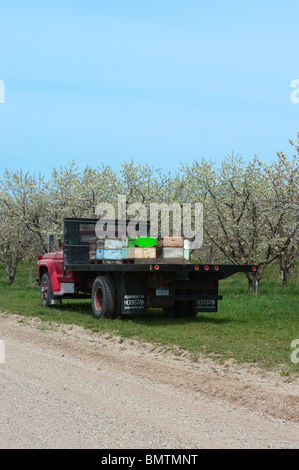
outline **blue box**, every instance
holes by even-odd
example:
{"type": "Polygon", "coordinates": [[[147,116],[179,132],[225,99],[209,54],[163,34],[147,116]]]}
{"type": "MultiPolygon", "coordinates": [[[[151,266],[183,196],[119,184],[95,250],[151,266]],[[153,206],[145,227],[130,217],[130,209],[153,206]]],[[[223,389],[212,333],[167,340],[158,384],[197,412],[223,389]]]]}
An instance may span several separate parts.
{"type": "Polygon", "coordinates": [[[122,249],[114,249],[108,250],[110,249],[105,249],[104,252],[104,259],[107,260],[122,260],[122,249]]]}
{"type": "Polygon", "coordinates": [[[104,256],[104,250],[102,249],[97,249],[96,252],[96,259],[98,260],[102,260],[104,256]]]}

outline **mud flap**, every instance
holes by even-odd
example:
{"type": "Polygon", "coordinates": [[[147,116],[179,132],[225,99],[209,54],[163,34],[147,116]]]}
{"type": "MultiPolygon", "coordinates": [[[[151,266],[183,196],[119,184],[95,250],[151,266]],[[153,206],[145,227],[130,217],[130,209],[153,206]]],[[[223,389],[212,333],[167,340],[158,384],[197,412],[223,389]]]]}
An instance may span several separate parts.
{"type": "Polygon", "coordinates": [[[142,273],[123,273],[122,278],[121,300],[122,308],[122,314],[145,313],[147,308],[147,275],[142,275],[142,273]]]}

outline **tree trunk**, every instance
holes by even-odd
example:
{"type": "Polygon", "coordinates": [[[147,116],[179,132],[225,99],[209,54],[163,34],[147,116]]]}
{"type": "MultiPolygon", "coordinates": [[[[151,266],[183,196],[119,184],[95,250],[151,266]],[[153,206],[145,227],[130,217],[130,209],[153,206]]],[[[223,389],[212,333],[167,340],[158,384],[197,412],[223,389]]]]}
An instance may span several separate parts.
{"type": "Polygon", "coordinates": [[[259,280],[258,280],[256,275],[254,274],[248,273],[247,275],[249,288],[249,292],[252,294],[258,294],[259,288],[259,280]]]}
{"type": "Polygon", "coordinates": [[[287,284],[287,271],[286,260],[287,252],[280,254],[278,258],[279,266],[279,280],[278,278],[279,285],[284,286],[288,285],[287,284]]]}
{"type": "Polygon", "coordinates": [[[15,263],[6,263],[5,265],[5,269],[8,275],[10,284],[12,285],[14,282],[17,268],[17,264],[15,263]]]}
{"type": "Polygon", "coordinates": [[[262,275],[263,274],[264,266],[260,266],[258,270],[256,272],[252,272],[246,273],[248,281],[249,291],[251,294],[255,294],[257,295],[259,291],[259,286],[262,275]]]}
{"type": "Polygon", "coordinates": [[[14,283],[16,272],[16,267],[14,266],[10,266],[9,269],[9,281],[11,285],[14,283]]]}
{"type": "Polygon", "coordinates": [[[280,269],[279,276],[279,285],[284,286],[284,288],[287,284],[287,274],[285,270],[280,269]]]}

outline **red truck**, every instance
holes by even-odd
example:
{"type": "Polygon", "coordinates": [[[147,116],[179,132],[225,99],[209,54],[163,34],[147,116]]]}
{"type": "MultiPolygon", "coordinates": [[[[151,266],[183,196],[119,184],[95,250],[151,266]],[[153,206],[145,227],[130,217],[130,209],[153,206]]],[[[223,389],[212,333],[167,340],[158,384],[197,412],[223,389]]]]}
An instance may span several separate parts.
{"type": "Polygon", "coordinates": [[[147,260],[138,264],[132,263],[112,262],[105,264],[90,260],[90,243],[95,237],[96,219],[81,219],[69,218],[64,220],[64,242],[60,251],[51,252],[38,257],[37,268],[41,300],[43,306],[47,307],[60,305],[64,298],[90,298],[95,318],[107,317],[112,318],[118,318],[125,314],[145,313],[148,308],[163,308],[167,315],[178,316],[194,316],[200,312],[217,312],[218,302],[223,297],[218,295],[218,282],[238,272],[248,272],[255,271],[257,267],[250,265],[211,265],[193,264],[189,262],[165,262],[161,259],[147,260]]]}

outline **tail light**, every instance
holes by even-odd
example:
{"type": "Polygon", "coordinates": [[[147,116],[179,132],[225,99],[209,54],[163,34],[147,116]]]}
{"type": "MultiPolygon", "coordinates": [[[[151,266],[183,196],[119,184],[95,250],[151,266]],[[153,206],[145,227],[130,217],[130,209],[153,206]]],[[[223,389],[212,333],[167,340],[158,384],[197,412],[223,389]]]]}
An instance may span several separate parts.
{"type": "Polygon", "coordinates": [[[215,271],[219,271],[219,266],[215,266],[214,269],[215,271]]]}
{"type": "Polygon", "coordinates": [[[204,268],[206,272],[207,271],[209,270],[209,266],[206,265],[204,268]]]}

